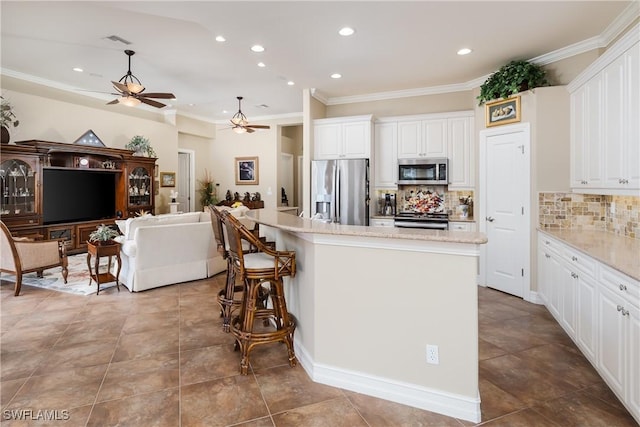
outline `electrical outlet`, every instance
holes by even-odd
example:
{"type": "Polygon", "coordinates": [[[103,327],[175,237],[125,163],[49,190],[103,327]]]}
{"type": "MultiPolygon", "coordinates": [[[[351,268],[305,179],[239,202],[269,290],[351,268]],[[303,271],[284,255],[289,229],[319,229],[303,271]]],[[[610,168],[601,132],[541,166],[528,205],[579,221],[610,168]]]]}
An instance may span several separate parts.
{"type": "Polygon", "coordinates": [[[426,355],[427,363],[432,364],[439,364],[439,360],[438,347],[437,345],[431,345],[427,344],[426,349],[426,355]]]}

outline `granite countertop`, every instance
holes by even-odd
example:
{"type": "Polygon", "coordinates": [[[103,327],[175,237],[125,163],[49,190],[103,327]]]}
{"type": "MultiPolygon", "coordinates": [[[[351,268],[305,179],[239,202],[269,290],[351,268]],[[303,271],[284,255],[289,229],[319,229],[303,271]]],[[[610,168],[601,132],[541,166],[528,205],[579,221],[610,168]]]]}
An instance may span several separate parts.
{"type": "Polygon", "coordinates": [[[625,274],[636,280],[640,280],[640,240],[618,235],[613,233],[601,230],[574,230],[570,229],[552,230],[539,228],[540,231],[563,242],[575,249],[580,251],[604,264],[625,274]]]}
{"type": "Polygon", "coordinates": [[[292,232],[368,237],[442,242],[476,244],[483,244],[487,242],[487,238],[484,233],[472,232],[455,232],[440,230],[412,229],[391,227],[354,226],[329,223],[322,222],[278,212],[272,209],[257,209],[249,211],[245,214],[248,218],[258,223],[292,232]]]}

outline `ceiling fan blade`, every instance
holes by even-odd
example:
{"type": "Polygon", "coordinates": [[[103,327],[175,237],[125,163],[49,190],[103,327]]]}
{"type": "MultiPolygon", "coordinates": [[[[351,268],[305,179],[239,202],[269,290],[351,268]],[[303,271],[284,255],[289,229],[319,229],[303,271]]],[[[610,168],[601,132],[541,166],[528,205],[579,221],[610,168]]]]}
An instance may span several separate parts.
{"type": "Polygon", "coordinates": [[[144,98],[146,97],[137,96],[136,98],[140,100],[143,103],[153,106],[153,107],[162,108],[166,105],[164,104],[150,99],[144,98]]]}
{"type": "Polygon", "coordinates": [[[243,126],[243,128],[248,132],[246,133],[251,133],[255,132],[255,130],[249,127],[243,126]]]}
{"type": "Polygon", "coordinates": [[[246,127],[257,129],[270,129],[270,126],[268,125],[261,125],[247,124],[246,127]]]}
{"type": "Polygon", "coordinates": [[[175,95],[171,93],[144,93],[143,96],[147,98],[151,98],[168,99],[175,99],[175,95]]]}
{"type": "Polygon", "coordinates": [[[115,89],[122,93],[129,93],[129,90],[127,86],[118,82],[112,81],[111,81],[115,89]]]}
{"type": "Polygon", "coordinates": [[[117,104],[119,103],[119,99],[115,99],[111,101],[106,104],[107,105],[117,104]]]}

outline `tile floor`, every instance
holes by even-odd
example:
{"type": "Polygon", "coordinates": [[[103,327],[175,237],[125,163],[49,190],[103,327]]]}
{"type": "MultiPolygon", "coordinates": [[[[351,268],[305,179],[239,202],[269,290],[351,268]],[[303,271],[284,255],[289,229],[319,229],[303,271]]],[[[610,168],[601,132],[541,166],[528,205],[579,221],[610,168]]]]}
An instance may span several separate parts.
{"type": "MultiPolygon", "coordinates": [[[[256,349],[252,354],[252,370],[248,376],[240,376],[231,336],[222,332],[215,296],[223,283],[222,275],[210,279],[134,294],[109,288],[97,296],[77,296],[25,286],[20,297],[13,298],[13,285],[3,281],[0,291],[1,332],[0,425],[107,426],[345,426],[472,426],[472,423],[311,382],[302,367],[289,368],[284,347],[277,344],[256,349]],[[11,419],[12,410],[31,408],[30,422],[11,419]],[[47,410],[60,420],[47,423],[32,420],[45,415],[37,410],[47,410]]],[[[493,290],[480,288],[480,384],[483,425],[490,426],[630,426],[637,425],[544,307],[537,306],[493,290]]]]}

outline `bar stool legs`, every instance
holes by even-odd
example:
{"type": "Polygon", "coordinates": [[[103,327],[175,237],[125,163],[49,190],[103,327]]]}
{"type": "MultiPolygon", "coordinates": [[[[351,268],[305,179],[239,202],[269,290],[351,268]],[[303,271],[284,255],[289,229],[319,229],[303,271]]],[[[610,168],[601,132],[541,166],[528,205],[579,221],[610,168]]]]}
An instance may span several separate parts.
{"type": "Polygon", "coordinates": [[[241,355],[240,371],[242,375],[247,375],[250,362],[250,353],[255,346],[267,343],[282,342],[287,346],[289,365],[293,367],[298,365],[293,346],[293,337],[296,325],[294,317],[287,311],[284,293],[282,278],[268,280],[260,279],[246,279],[245,284],[245,293],[239,315],[234,317],[231,324],[231,332],[236,338],[241,355]],[[268,294],[273,308],[261,308],[261,289],[265,283],[269,283],[270,287],[268,294]],[[275,330],[267,330],[255,324],[258,320],[263,320],[263,325],[268,322],[270,329],[275,326],[275,330]]]}
{"type": "Polygon", "coordinates": [[[235,283],[236,279],[235,272],[232,265],[231,259],[228,259],[227,268],[226,284],[224,289],[219,292],[217,301],[221,308],[221,316],[223,319],[223,332],[230,332],[231,313],[234,307],[238,307],[241,303],[241,299],[234,299],[234,295],[240,295],[244,289],[243,286],[237,285],[235,283]]]}

